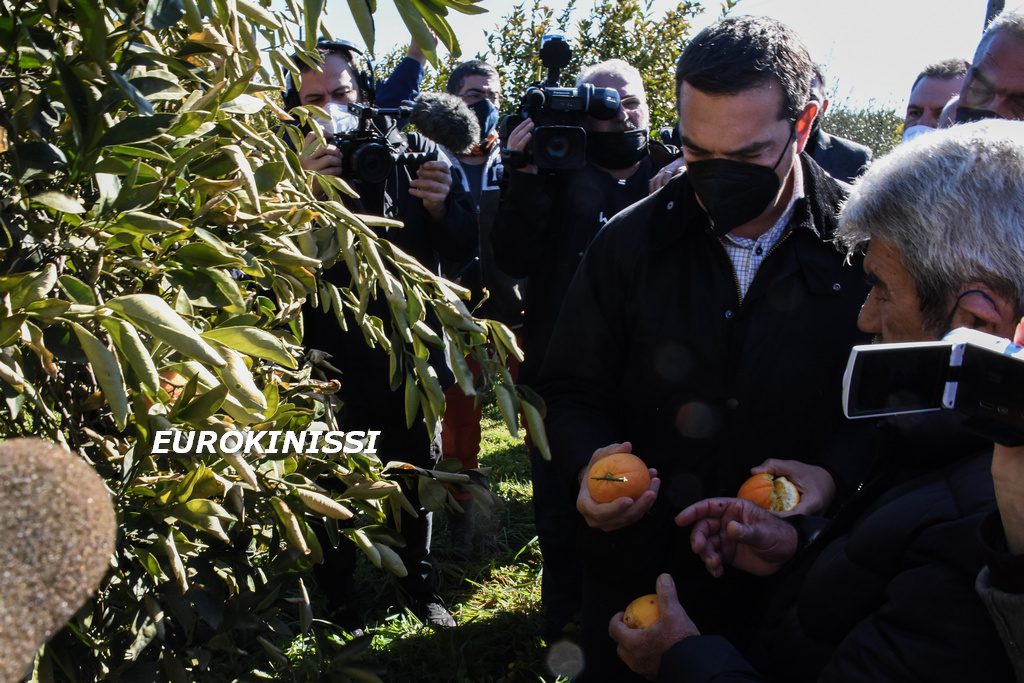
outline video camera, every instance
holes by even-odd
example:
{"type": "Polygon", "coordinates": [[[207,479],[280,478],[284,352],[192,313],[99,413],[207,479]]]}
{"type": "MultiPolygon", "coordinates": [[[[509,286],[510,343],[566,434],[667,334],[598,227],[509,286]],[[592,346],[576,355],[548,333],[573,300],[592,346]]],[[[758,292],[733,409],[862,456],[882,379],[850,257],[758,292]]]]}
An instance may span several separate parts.
{"type": "Polygon", "coordinates": [[[545,33],[540,51],[541,61],[547,69],[546,81],[533,83],[526,91],[521,100],[520,114],[507,116],[504,122],[504,137],[529,116],[535,123],[530,144],[522,153],[503,150],[503,158],[510,167],[517,168],[533,163],[541,170],[566,170],[582,168],[586,162],[586,132],[582,125],[586,114],[601,120],[610,120],[616,116],[620,104],[618,91],[611,88],[597,88],[590,84],[573,87],[558,87],[558,79],[561,71],[571,60],[572,52],[563,35],[545,33]]]}
{"type": "Polygon", "coordinates": [[[382,108],[354,103],[347,105],[349,113],[354,115],[358,120],[353,129],[329,134],[326,141],[338,147],[342,154],[342,178],[359,181],[368,184],[381,184],[389,177],[396,166],[417,166],[428,161],[437,161],[437,151],[427,153],[401,152],[399,147],[388,138],[399,120],[410,117],[413,107],[405,104],[396,108],[382,108]],[[390,126],[383,131],[378,124],[382,121],[387,121],[390,116],[390,126]]]}
{"type": "Polygon", "coordinates": [[[964,425],[994,442],[1012,446],[1024,444],[1024,347],[1014,345],[1009,340],[966,328],[959,328],[948,334],[942,341],[928,342],[860,345],[852,349],[843,381],[843,406],[846,416],[852,419],[952,409],[966,417],[964,425]]]}

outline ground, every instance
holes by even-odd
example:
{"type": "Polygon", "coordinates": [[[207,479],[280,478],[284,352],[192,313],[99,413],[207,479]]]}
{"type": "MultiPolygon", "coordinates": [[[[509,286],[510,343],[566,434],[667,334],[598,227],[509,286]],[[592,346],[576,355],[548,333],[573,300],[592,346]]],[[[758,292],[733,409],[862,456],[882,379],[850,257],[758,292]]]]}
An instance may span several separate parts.
{"type": "Polygon", "coordinates": [[[380,571],[364,566],[357,574],[360,596],[359,613],[368,615],[365,632],[369,638],[369,648],[351,665],[374,672],[387,682],[465,681],[469,682],[566,681],[552,674],[548,661],[557,668],[556,658],[572,661],[576,652],[567,644],[552,649],[535,635],[540,625],[540,582],[542,562],[534,530],[528,457],[522,439],[514,439],[502,423],[495,407],[485,411],[480,466],[490,469],[491,488],[500,501],[488,519],[481,519],[480,552],[470,561],[458,561],[447,553],[447,523],[443,514],[435,515],[434,546],[442,578],[442,594],[459,626],[453,630],[435,631],[422,625],[414,616],[398,607],[384,608],[393,592],[380,571]]]}

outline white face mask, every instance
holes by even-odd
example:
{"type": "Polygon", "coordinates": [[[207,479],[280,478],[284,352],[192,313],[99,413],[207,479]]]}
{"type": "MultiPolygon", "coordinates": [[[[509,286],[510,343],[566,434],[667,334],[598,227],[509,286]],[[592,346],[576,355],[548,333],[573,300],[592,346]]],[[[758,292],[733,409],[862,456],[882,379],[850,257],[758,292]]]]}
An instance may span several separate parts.
{"type": "Polygon", "coordinates": [[[923,134],[933,132],[936,128],[918,124],[905,129],[902,134],[902,141],[907,142],[923,134]]]}
{"type": "Polygon", "coordinates": [[[330,117],[330,120],[317,117],[315,119],[321,127],[325,135],[333,135],[348,132],[354,130],[358,127],[359,117],[348,110],[348,105],[344,105],[332,102],[326,105],[324,109],[330,117]]]}

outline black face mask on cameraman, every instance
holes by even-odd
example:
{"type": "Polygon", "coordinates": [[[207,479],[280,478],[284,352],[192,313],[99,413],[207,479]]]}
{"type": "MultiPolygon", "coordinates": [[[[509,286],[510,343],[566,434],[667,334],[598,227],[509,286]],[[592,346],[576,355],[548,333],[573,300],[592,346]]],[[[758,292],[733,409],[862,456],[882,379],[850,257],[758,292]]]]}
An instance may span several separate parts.
{"type": "Polygon", "coordinates": [[[588,160],[595,165],[612,170],[618,170],[628,168],[643,159],[648,150],[648,131],[640,129],[610,132],[587,132],[586,152],[588,160]]]}
{"type": "Polygon", "coordinates": [[[771,167],[728,159],[708,159],[687,164],[686,173],[693,188],[709,216],[713,230],[719,236],[724,236],[732,230],[758,217],[778,195],[781,185],[775,170],[789,149],[796,130],[791,128],[791,133],[783,150],[775,164],[771,167]]]}

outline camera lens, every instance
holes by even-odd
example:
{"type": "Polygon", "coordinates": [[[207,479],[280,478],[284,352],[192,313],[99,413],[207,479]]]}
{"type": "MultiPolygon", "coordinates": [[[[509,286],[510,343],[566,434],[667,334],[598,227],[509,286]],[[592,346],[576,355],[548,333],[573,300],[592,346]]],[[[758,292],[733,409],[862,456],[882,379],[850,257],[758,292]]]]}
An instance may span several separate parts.
{"type": "Polygon", "coordinates": [[[390,151],[386,146],[375,143],[368,143],[359,148],[354,155],[353,167],[357,176],[366,183],[380,183],[386,181],[394,166],[394,160],[390,151]]]}
{"type": "Polygon", "coordinates": [[[546,157],[552,160],[560,160],[565,158],[569,153],[571,149],[570,141],[564,136],[558,135],[550,137],[547,141],[544,149],[546,157]]]}

